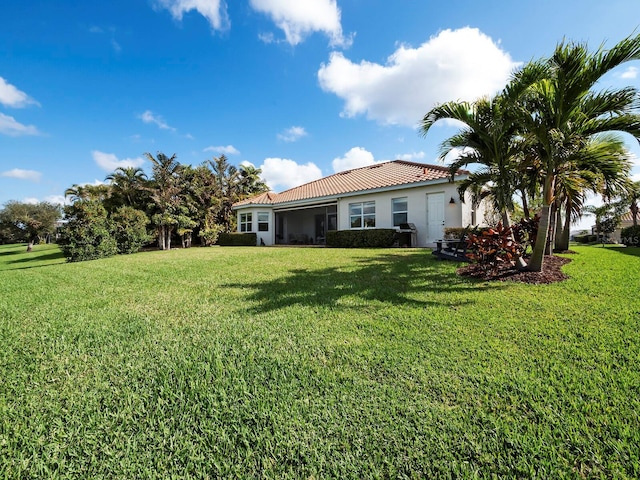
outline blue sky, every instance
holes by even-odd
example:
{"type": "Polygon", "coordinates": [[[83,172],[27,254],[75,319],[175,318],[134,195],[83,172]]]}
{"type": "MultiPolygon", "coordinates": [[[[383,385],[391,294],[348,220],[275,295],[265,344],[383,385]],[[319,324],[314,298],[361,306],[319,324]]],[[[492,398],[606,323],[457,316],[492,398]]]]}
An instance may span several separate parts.
{"type": "MultiPolygon", "coordinates": [[[[458,99],[471,99],[500,90],[512,70],[524,62],[550,54],[562,38],[611,46],[639,28],[638,0],[520,0],[451,0],[444,2],[421,0],[256,0],[121,0],[84,2],[65,0],[23,0],[2,3],[0,39],[0,205],[8,201],[61,201],[64,190],[74,184],[100,182],[118,166],[136,165],[149,170],[143,152],[177,154],[179,162],[196,165],[224,152],[235,165],[245,161],[261,168],[268,183],[276,192],[340,170],[398,158],[435,164],[440,141],[456,130],[443,124],[422,139],[415,125],[435,103],[458,99]]],[[[634,61],[608,75],[601,87],[640,86],[640,64],[634,61]]],[[[640,157],[640,149],[628,138],[630,149],[640,157]]],[[[640,164],[632,172],[640,178],[640,164]]]]}

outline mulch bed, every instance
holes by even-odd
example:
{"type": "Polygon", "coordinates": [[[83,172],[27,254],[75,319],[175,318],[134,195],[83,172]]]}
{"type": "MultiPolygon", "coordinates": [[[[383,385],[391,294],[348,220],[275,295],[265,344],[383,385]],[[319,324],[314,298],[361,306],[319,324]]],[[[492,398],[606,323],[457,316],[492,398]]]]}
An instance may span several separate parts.
{"type": "Polygon", "coordinates": [[[473,264],[457,269],[458,275],[484,280],[510,281],[533,284],[548,284],[563,281],[569,278],[566,274],[561,271],[562,266],[572,261],[571,259],[555,256],[544,256],[543,271],[539,272],[519,271],[509,265],[500,268],[496,273],[490,272],[484,272],[478,264],[473,264]]]}

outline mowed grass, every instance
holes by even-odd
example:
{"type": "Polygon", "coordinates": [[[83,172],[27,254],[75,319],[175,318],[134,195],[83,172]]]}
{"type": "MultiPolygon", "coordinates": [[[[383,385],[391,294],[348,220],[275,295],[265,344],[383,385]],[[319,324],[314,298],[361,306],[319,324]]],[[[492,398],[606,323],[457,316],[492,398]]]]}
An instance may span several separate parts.
{"type": "Polygon", "coordinates": [[[202,248],[146,253],[67,265],[55,246],[39,246],[28,256],[22,246],[0,246],[0,478],[222,478],[640,478],[640,250],[579,246],[565,270],[572,278],[560,284],[538,286],[471,281],[456,276],[456,263],[434,261],[428,250],[355,250],[300,248],[202,248]]]}

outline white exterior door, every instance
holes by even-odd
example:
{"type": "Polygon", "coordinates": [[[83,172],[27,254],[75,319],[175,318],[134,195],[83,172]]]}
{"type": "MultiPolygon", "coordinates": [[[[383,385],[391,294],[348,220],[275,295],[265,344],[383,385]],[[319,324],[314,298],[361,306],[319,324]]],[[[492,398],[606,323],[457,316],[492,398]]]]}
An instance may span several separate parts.
{"type": "Polygon", "coordinates": [[[443,238],[445,222],[444,201],[444,193],[439,193],[427,194],[427,243],[432,243],[443,238]]]}

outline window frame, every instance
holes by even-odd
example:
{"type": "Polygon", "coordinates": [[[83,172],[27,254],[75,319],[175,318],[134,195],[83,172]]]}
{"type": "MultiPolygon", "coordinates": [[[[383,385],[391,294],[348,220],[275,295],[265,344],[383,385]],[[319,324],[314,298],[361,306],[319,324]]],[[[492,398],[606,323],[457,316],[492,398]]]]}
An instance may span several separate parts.
{"type": "Polygon", "coordinates": [[[269,216],[269,212],[257,212],[257,231],[260,232],[268,232],[269,230],[269,225],[270,221],[269,216]],[[266,220],[262,219],[261,221],[261,216],[266,217],[266,220]],[[266,225],[266,228],[261,228],[266,225]]]}
{"type": "Polygon", "coordinates": [[[392,206],[391,207],[392,223],[394,227],[398,227],[404,223],[408,223],[408,196],[400,197],[391,199],[392,206]],[[402,201],[405,205],[405,210],[396,210],[396,201],[402,201]],[[405,216],[404,221],[396,222],[396,215],[400,214],[404,214],[405,216]]]}
{"type": "Polygon", "coordinates": [[[252,233],[252,212],[248,212],[244,213],[239,213],[239,231],[242,233],[252,233]]]}
{"type": "Polygon", "coordinates": [[[365,201],[361,202],[357,202],[348,204],[349,212],[349,223],[350,229],[367,229],[376,228],[376,210],[375,201],[365,201]],[[354,220],[357,220],[356,225],[354,225],[354,220]]]}

